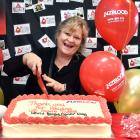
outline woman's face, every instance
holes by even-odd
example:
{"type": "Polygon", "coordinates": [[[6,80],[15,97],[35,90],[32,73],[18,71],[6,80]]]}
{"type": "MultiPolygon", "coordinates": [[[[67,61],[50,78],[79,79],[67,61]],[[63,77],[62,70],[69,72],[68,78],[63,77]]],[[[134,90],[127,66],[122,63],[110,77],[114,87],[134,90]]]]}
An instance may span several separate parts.
{"type": "Polygon", "coordinates": [[[70,28],[65,28],[58,34],[57,39],[57,45],[59,53],[64,54],[62,55],[73,56],[75,54],[80,47],[82,40],[82,29],[79,27],[74,30],[70,30],[70,28]]]}

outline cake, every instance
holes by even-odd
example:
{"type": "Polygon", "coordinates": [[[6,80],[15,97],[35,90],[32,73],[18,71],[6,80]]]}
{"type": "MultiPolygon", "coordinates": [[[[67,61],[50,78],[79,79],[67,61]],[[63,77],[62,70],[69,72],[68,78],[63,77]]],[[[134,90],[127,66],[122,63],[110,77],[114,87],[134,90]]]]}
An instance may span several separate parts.
{"type": "Polygon", "coordinates": [[[29,94],[31,95],[21,95],[12,100],[8,107],[8,108],[4,115],[2,119],[2,133],[3,137],[10,138],[108,138],[112,137],[112,133],[111,128],[112,118],[108,108],[106,100],[104,98],[91,95],[61,95],[63,96],[57,95],[50,95],[46,96],[45,94],[39,95],[40,94],[35,95],[29,94]]]}

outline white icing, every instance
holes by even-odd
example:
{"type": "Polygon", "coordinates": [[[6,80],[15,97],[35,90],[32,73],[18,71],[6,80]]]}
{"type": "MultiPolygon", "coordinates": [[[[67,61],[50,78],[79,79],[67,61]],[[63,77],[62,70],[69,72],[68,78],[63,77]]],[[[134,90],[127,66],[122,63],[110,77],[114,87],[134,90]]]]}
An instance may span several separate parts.
{"type": "Polygon", "coordinates": [[[18,101],[10,117],[18,116],[19,115],[24,112],[25,112],[26,115],[33,117],[39,117],[43,118],[45,116],[51,117],[54,116],[64,116],[62,115],[69,117],[82,117],[82,118],[86,116],[90,117],[94,116],[95,117],[104,117],[103,113],[102,112],[100,104],[98,101],[86,100],[55,100],[37,99],[27,99],[29,100],[24,100],[18,101]]]}
{"type": "Polygon", "coordinates": [[[59,125],[60,126],[56,125],[36,124],[8,124],[2,120],[3,128],[3,137],[8,138],[111,138],[112,136],[112,134],[111,125],[105,124],[107,123],[97,124],[88,125],[84,124],[77,124],[59,125]]]}

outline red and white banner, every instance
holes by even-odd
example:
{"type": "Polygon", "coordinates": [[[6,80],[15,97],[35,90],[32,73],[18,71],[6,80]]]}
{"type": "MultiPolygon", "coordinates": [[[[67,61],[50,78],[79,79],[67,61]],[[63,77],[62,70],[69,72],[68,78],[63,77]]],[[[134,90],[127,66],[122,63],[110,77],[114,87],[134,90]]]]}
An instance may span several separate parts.
{"type": "Polygon", "coordinates": [[[0,0],[0,35],[5,35],[6,33],[6,14],[5,16],[6,12],[5,5],[5,0],[0,0]]]}

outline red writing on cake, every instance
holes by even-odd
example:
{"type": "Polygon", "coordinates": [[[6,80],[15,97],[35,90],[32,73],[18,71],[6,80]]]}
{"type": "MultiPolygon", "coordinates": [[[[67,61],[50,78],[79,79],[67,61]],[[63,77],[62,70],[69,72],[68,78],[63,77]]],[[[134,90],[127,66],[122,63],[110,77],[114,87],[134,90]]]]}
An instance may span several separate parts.
{"type": "Polygon", "coordinates": [[[86,103],[90,104],[88,103],[96,104],[98,102],[91,100],[69,100],[65,102],[68,103],[77,103],[75,104],[80,103],[86,103]]]}
{"type": "Polygon", "coordinates": [[[30,106],[38,106],[36,107],[40,106],[44,106],[45,104],[45,106],[50,105],[49,103],[45,102],[41,102],[33,101],[28,102],[32,105],[30,106]]]}
{"type": "Polygon", "coordinates": [[[37,115],[44,115],[46,114],[50,116],[50,114],[54,114],[60,116],[58,115],[63,115],[60,113],[66,114],[77,113],[77,110],[72,108],[73,107],[67,106],[66,105],[62,100],[62,103],[58,103],[60,102],[56,103],[47,101],[49,102],[42,102],[40,103],[39,99],[37,102],[37,100],[35,101],[29,101],[30,105],[30,107],[28,111],[32,114],[37,115]]]}

